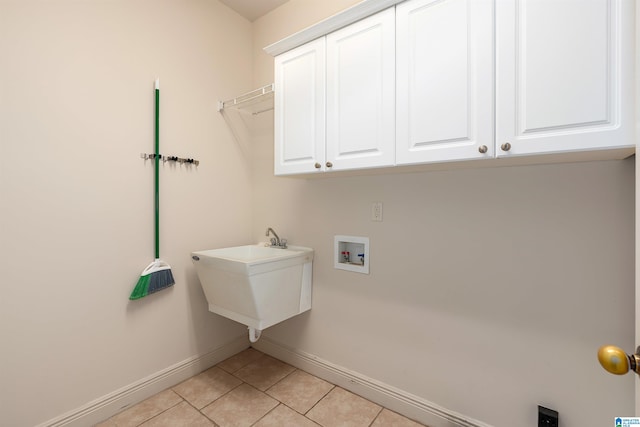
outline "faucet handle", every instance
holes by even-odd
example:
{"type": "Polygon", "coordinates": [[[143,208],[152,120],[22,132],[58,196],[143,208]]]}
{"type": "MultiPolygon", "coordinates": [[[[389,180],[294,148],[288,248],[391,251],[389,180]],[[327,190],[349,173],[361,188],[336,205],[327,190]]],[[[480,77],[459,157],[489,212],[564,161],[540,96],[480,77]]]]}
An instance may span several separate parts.
{"type": "Polygon", "coordinates": [[[287,243],[288,243],[287,239],[283,239],[285,238],[281,239],[280,240],[280,244],[281,248],[282,248],[286,249],[287,247],[287,243]]]}

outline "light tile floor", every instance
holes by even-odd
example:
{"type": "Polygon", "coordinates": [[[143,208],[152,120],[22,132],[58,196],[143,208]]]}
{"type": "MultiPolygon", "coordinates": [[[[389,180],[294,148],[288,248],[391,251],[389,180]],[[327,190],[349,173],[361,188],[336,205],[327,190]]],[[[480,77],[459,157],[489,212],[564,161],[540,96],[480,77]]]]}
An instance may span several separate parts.
{"type": "Polygon", "coordinates": [[[97,427],[182,427],[228,427],[252,426],[259,427],[416,427],[423,426],[352,393],[251,348],[249,348],[205,371],[132,407],[97,425],[97,427]]]}

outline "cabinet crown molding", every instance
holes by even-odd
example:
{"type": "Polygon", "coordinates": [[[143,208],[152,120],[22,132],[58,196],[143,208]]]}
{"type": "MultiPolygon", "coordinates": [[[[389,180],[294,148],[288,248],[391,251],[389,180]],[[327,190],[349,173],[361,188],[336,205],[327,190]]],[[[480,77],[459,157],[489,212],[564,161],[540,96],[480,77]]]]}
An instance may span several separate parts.
{"type": "Polygon", "coordinates": [[[378,12],[402,2],[406,0],[365,0],[351,7],[287,37],[262,49],[271,56],[276,56],[299,46],[335,31],[378,12]]]}

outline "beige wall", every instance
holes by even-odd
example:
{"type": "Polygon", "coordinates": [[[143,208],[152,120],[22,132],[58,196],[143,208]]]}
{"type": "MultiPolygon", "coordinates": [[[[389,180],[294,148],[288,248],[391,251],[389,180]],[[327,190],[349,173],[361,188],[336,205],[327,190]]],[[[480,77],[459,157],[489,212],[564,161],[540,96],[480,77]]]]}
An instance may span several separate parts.
{"type": "Polygon", "coordinates": [[[247,243],[251,240],[251,188],[249,164],[216,109],[215,100],[228,98],[252,89],[251,24],[214,0],[73,1],[1,0],[0,5],[0,290],[0,383],[0,425],[31,426],[49,420],[185,360],[210,351],[246,334],[244,327],[209,313],[189,258],[191,250],[247,243]],[[153,166],[139,157],[142,152],[153,152],[154,78],[161,79],[161,153],[200,159],[199,168],[165,164],[161,171],[161,256],[171,264],[176,286],[133,303],[127,300],[143,269],[153,260],[153,166]]]}
{"type": "Polygon", "coordinates": [[[273,178],[272,113],[258,117],[250,153],[233,139],[228,126],[215,110],[215,100],[226,99],[273,80],[272,61],[261,48],[357,2],[350,0],[292,0],[252,25],[217,2],[201,0],[79,1],[0,0],[0,336],[2,340],[0,408],[3,424],[28,427],[60,416],[164,369],[217,348],[246,333],[244,327],[209,313],[188,255],[191,250],[240,244],[263,239],[264,228],[271,226],[293,243],[315,247],[313,311],[264,331],[267,338],[320,357],[491,425],[534,425],[537,403],[559,409],[565,427],[608,424],[613,416],[633,413],[633,380],[606,375],[595,362],[595,349],[605,341],[633,349],[633,160],[317,180],[273,178]],[[153,80],[162,79],[161,152],[200,159],[198,168],[165,165],[161,170],[162,258],[171,263],[177,286],[133,303],[127,299],[140,274],[153,257],[152,165],[138,156],[153,149],[153,80]],[[331,248],[334,234],[351,234],[371,237],[371,274],[367,276],[332,269],[331,248]],[[369,222],[371,201],[384,201],[384,223],[369,222]]]}
{"type": "MultiPolygon", "coordinates": [[[[614,161],[309,180],[273,177],[273,131],[263,131],[254,138],[254,239],[261,238],[265,226],[272,226],[292,243],[315,248],[313,310],[265,331],[264,336],[296,351],[305,352],[411,393],[448,409],[495,426],[536,425],[538,404],[558,409],[564,427],[609,425],[613,417],[634,412],[633,378],[608,375],[597,364],[596,351],[601,344],[615,343],[627,349],[634,349],[634,160],[614,161]],[[371,238],[371,275],[362,275],[333,269],[333,236],[340,233],[371,238]],[[370,202],[384,202],[384,222],[370,222],[370,202]]],[[[272,81],[272,60],[266,60],[259,49],[300,29],[297,12],[320,3],[325,7],[304,15],[305,24],[321,20],[348,3],[293,0],[254,23],[255,83],[272,81]]]]}

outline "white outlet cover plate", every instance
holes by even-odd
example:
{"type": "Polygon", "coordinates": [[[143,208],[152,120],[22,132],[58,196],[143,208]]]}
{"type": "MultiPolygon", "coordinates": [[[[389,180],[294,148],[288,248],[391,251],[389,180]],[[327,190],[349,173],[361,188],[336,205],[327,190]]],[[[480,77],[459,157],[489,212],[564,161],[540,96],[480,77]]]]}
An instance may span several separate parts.
{"type": "Polygon", "coordinates": [[[383,203],[381,202],[373,202],[371,208],[371,221],[382,222],[383,220],[383,203]]]}

